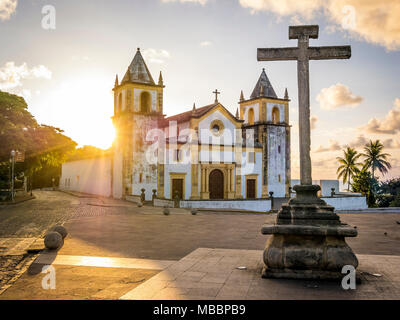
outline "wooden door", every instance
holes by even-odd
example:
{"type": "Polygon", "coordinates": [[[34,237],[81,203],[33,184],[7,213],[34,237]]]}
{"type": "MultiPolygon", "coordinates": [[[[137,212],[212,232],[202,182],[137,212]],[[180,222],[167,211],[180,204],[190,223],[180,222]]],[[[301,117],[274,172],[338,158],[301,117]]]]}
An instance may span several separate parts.
{"type": "Polygon", "coordinates": [[[210,199],[223,199],[224,197],[224,179],[223,174],[221,170],[216,169],[212,171],[211,172],[209,178],[209,185],[210,199]]]}
{"type": "Polygon", "coordinates": [[[254,179],[247,179],[247,193],[246,197],[250,199],[255,199],[256,197],[256,180],[254,179]]]}
{"type": "Polygon", "coordinates": [[[176,192],[178,192],[179,198],[179,199],[183,199],[183,179],[172,179],[172,191],[171,198],[174,199],[175,197],[176,192]]]}

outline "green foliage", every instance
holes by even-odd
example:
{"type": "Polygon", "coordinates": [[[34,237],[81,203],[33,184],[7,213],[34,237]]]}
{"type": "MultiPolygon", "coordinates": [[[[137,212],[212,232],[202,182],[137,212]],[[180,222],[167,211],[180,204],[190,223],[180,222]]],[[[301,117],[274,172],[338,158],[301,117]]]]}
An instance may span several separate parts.
{"type": "Polygon", "coordinates": [[[364,148],[364,153],[362,154],[365,158],[364,168],[367,169],[371,168],[372,173],[372,177],[375,178],[375,170],[378,169],[383,175],[386,174],[391,167],[391,164],[386,159],[391,155],[383,152],[384,145],[377,139],[374,143],[371,139],[369,143],[364,148]]]}
{"type": "Polygon", "coordinates": [[[96,147],[92,146],[85,145],[85,146],[76,149],[69,153],[66,160],[71,161],[82,160],[97,157],[104,156],[108,155],[111,151],[111,149],[104,150],[96,147]]]}
{"type": "MultiPolygon", "coordinates": [[[[16,176],[20,175],[22,172],[29,176],[40,170],[50,166],[55,167],[60,166],[65,160],[68,153],[75,149],[76,143],[71,139],[63,134],[61,129],[45,125],[39,125],[27,109],[27,104],[23,98],[9,93],[0,91],[0,162],[2,167],[8,167],[11,150],[25,151],[25,162],[16,164],[16,176]]],[[[10,179],[3,174],[6,169],[2,168],[0,180],[4,181],[10,179]]]]}
{"type": "Polygon", "coordinates": [[[375,205],[376,201],[375,193],[378,188],[378,183],[376,179],[372,178],[370,171],[369,173],[366,168],[365,168],[360,171],[358,171],[355,176],[354,174],[352,186],[353,192],[358,192],[367,197],[367,202],[369,207],[371,207],[375,205]]]}
{"type": "Polygon", "coordinates": [[[338,179],[342,178],[343,179],[343,183],[348,183],[348,190],[350,190],[350,180],[351,180],[353,176],[359,172],[359,167],[363,166],[362,165],[362,164],[356,161],[361,157],[361,154],[358,154],[356,150],[352,148],[348,147],[344,152],[344,156],[343,158],[339,157],[337,157],[337,159],[340,165],[337,170],[338,178],[338,179]]]}
{"type": "Polygon", "coordinates": [[[400,193],[398,193],[394,200],[391,202],[389,206],[392,207],[400,207],[400,193]]]}

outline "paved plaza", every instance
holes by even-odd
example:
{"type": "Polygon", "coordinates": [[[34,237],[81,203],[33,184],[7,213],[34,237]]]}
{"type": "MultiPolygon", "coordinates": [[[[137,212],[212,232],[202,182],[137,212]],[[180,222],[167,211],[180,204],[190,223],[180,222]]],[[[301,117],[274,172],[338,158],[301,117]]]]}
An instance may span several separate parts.
{"type": "Polygon", "coordinates": [[[162,208],[141,207],[129,202],[81,195],[77,196],[55,191],[35,191],[36,199],[15,205],[0,208],[0,299],[316,299],[400,299],[400,234],[400,213],[340,213],[342,222],[358,227],[359,237],[346,239],[360,260],[359,274],[362,280],[355,290],[345,291],[335,282],[261,279],[262,253],[267,237],[259,233],[264,222],[274,222],[276,214],[214,212],[199,212],[196,216],[184,209],[172,209],[169,216],[163,215],[162,208]],[[53,224],[64,224],[69,233],[62,247],[56,252],[42,252],[38,254],[27,254],[26,249],[39,246],[45,233],[53,224]],[[45,274],[41,273],[43,266],[51,264],[56,271],[56,289],[42,289],[42,280],[45,274]]]}

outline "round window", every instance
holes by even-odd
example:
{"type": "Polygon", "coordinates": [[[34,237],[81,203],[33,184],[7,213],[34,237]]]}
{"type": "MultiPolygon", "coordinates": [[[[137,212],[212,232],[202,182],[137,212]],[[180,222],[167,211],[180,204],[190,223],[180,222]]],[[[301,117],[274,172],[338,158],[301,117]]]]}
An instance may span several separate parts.
{"type": "Polygon", "coordinates": [[[215,132],[213,133],[218,133],[220,129],[219,125],[218,124],[214,124],[214,127],[213,125],[212,130],[215,132]]]}

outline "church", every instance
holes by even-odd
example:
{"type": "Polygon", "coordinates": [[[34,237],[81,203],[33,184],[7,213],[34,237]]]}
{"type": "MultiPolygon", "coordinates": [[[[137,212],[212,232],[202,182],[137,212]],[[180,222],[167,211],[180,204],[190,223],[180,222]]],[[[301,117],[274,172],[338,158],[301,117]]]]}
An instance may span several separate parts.
{"type": "Polygon", "coordinates": [[[234,116],[218,99],[218,90],[214,90],[215,98],[213,102],[205,106],[194,105],[185,112],[167,117],[163,111],[163,93],[165,87],[161,72],[156,84],[138,47],[134,57],[121,81],[116,77],[113,90],[114,96],[114,114],[112,119],[116,132],[111,154],[99,159],[82,160],[64,164],[60,184],[60,188],[126,199],[130,196],[137,196],[144,192],[146,200],[151,200],[154,194],[161,199],[202,200],[249,199],[268,198],[272,192],[274,197],[288,197],[291,183],[290,150],[289,100],[286,89],[283,98],[278,98],[264,69],[261,73],[250,96],[246,99],[242,90],[240,94],[239,105],[234,116]]]}

